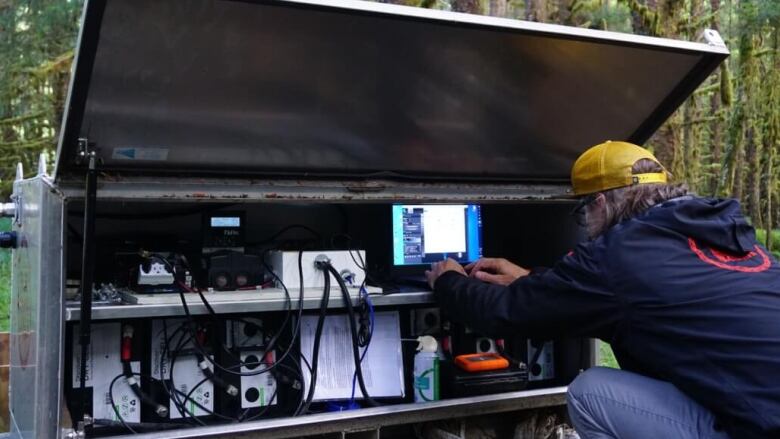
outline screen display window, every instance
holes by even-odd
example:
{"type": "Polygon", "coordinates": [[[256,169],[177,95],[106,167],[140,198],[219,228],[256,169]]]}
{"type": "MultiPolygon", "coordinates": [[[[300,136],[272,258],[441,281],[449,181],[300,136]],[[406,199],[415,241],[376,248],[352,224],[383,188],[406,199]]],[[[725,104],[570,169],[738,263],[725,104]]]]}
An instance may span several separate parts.
{"type": "Polygon", "coordinates": [[[482,256],[482,229],[480,207],[476,205],[393,205],[393,259],[396,266],[428,264],[450,258],[462,263],[475,261],[482,256]]]}
{"type": "Polygon", "coordinates": [[[240,217],[211,217],[211,227],[233,227],[235,228],[240,227],[240,217]]]}

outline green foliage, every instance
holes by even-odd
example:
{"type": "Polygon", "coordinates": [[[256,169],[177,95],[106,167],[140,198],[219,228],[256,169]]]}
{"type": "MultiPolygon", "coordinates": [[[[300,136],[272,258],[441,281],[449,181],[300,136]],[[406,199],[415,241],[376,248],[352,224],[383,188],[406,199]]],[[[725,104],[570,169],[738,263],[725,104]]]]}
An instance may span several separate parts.
{"type": "Polygon", "coordinates": [[[75,40],[77,33],[82,0],[37,0],[33,1],[0,1],[0,197],[7,198],[15,172],[15,163],[22,162],[26,172],[34,171],[40,152],[53,153],[63,110],[75,40]]]}
{"type": "Polygon", "coordinates": [[[628,7],[622,3],[613,5],[608,2],[589,2],[580,9],[580,15],[584,21],[578,24],[582,27],[587,27],[618,32],[629,33],[633,31],[631,20],[631,13],[628,7]]]}
{"type": "Polygon", "coordinates": [[[619,369],[620,367],[609,344],[602,341],[598,341],[599,349],[599,365],[607,367],[615,368],[619,369]]]}
{"type": "MultiPolygon", "coordinates": [[[[780,251],[780,230],[776,229],[772,231],[771,235],[772,243],[771,248],[775,251],[780,251]]],[[[766,229],[756,229],[756,240],[763,245],[766,243],[766,229]]]]}

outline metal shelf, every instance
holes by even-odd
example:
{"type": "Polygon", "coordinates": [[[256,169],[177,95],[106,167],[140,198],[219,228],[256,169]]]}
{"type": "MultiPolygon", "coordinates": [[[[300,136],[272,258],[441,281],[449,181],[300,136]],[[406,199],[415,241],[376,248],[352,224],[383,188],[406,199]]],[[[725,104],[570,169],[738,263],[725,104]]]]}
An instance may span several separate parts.
{"type": "MultiPolygon", "coordinates": [[[[284,438],[299,437],[349,431],[368,431],[377,430],[381,427],[497,413],[565,405],[566,386],[543,389],[523,391],[473,397],[451,399],[427,403],[415,403],[392,405],[349,411],[319,414],[300,417],[290,417],[237,424],[195,428],[175,431],[166,431],[165,436],[172,439],[213,438],[240,435],[240,437],[284,438]]],[[[151,439],[160,437],[160,432],[118,437],[117,438],[151,439]]]]}
{"type": "MultiPolygon", "coordinates": [[[[177,294],[169,294],[172,300],[168,303],[97,305],[92,307],[92,320],[124,319],[131,318],[177,316],[186,315],[177,294]]],[[[207,299],[215,312],[222,314],[279,311],[287,309],[286,299],[277,291],[260,290],[256,291],[240,292],[244,297],[237,300],[218,300],[217,296],[207,299]]],[[[405,291],[391,294],[371,294],[372,304],[377,307],[428,304],[434,303],[433,291],[405,291]]],[[[305,289],[303,309],[318,309],[321,303],[322,289],[305,289]]],[[[187,301],[190,313],[194,315],[203,315],[209,313],[196,294],[187,294],[187,301]]],[[[65,309],[65,321],[80,321],[80,310],[77,303],[69,302],[65,309]]],[[[340,294],[332,290],[328,308],[337,309],[345,306],[340,294]]],[[[298,300],[297,292],[291,291],[291,309],[297,310],[298,300]]],[[[357,297],[353,295],[353,304],[357,304],[357,297]]],[[[208,293],[212,295],[220,293],[208,293]]]]}

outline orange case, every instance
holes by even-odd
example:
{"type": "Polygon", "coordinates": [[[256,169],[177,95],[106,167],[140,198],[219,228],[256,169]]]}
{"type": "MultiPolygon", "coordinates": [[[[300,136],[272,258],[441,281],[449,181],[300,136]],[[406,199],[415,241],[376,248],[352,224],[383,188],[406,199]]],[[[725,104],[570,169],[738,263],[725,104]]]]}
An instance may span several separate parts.
{"type": "Polygon", "coordinates": [[[459,368],[468,372],[478,372],[502,369],[509,368],[509,361],[497,353],[481,353],[479,354],[470,354],[460,355],[455,358],[455,363],[459,368]]]}

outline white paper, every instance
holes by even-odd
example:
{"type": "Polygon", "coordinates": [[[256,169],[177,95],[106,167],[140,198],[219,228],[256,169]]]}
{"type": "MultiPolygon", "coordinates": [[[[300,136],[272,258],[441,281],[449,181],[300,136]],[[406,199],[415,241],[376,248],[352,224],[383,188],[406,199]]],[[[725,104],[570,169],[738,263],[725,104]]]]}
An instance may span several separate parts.
{"type": "MultiPolygon", "coordinates": [[[[403,397],[405,391],[399,317],[398,311],[376,313],[372,339],[362,363],[362,370],[369,397],[403,397]]],[[[352,341],[347,314],[326,317],[320,342],[317,377],[314,400],[350,399],[352,393],[352,386],[355,369],[352,347],[352,341]]],[[[314,339],[318,316],[303,316],[301,323],[301,351],[311,365],[314,339]]],[[[305,364],[301,364],[304,377],[305,388],[308,389],[312,377],[305,364]]],[[[355,387],[355,399],[363,398],[357,381],[355,387]]]]}
{"type": "Polygon", "coordinates": [[[443,253],[462,253],[466,251],[466,239],[465,206],[461,205],[448,206],[447,204],[440,206],[426,206],[422,214],[424,247],[422,251],[426,254],[443,253]]]}

